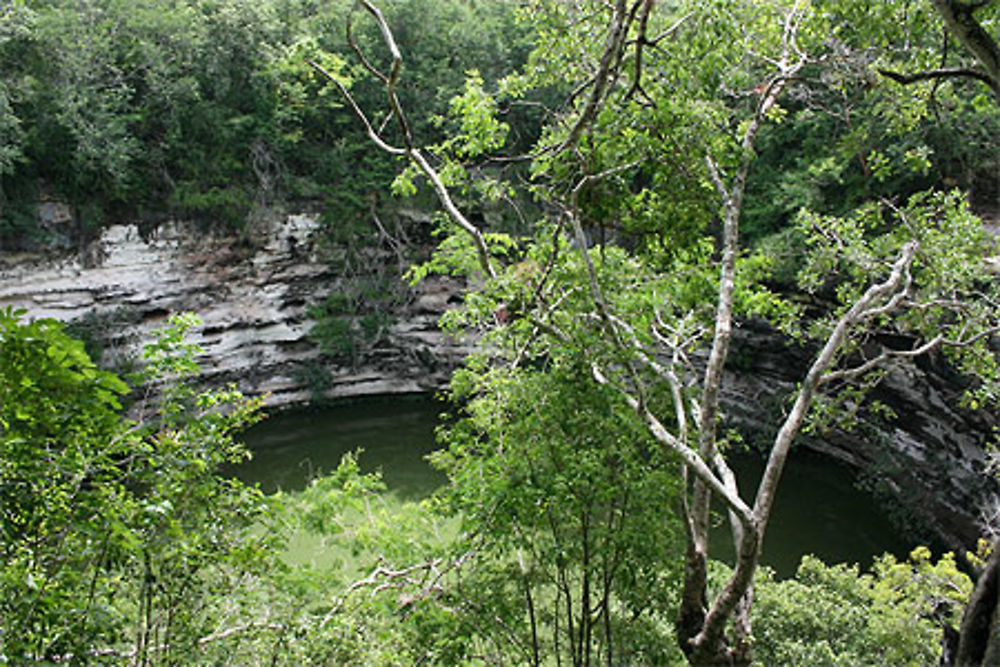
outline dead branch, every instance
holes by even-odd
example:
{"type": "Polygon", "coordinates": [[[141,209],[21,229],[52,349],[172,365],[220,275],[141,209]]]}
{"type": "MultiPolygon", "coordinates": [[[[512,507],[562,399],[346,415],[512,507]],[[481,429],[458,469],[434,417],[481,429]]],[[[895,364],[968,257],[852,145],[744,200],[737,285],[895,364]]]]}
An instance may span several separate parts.
{"type": "Polygon", "coordinates": [[[638,25],[638,35],[635,40],[635,48],[633,80],[629,90],[624,97],[625,100],[629,100],[638,92],[649,102],[649,97],[643,88],[641,82],[642,77],[643,49],[648,43],[646,36],[649,16],[656,0],[643,0],[638,25]]]}
{"type": "MultiPolygon", "coordinates": [[[[442,559],[434,559],[395,570],[381,565],[376,566],[367,576],[351,583],[319,623],[318,628],[322,628],[332,620],[340,611],[346,603],[352,593],[363,588],[371,588],[370,596],[391,588],[400,588],[407,585],[414,585],[423,586],[431,574],[437,575],[442,559]],[[411,575],[418,572],[423,573],[423,578],[415,579],[411,575]]],[[[435,576],[434,584],[430,590],[438,590],[439,577],[435,576]]],[[[423,591],[424,595],[430,591],[423,591]]]]}

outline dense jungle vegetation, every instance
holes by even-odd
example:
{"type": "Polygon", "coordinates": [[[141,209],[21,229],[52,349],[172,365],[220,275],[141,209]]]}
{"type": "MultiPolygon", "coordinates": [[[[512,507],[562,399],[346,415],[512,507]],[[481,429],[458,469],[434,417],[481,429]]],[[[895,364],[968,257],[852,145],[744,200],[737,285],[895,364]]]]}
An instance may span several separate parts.
{"type": "MultiPolygon", "coordinates": [[[[267,209],[292,200],[297,207],[317,202],[339,221],[360,217],[385,191],[395,172],[392,163],[370,150],[364,134],[336,98],[313,77],[303,59],[322,53],[336,69],[352,56],[343,33],[352,2],[271,1],[259,2],[5,2],[0,27],[0,60],[4,69],[0,94],[0,241],[7,247],[43,239],[49,230],[37,229],[34,208],[40,199],[67,202],[74,208],[77,239],[85,239],[97,228],[118,219],[141,220],[150,226],[169,218],[194,218],[239,230],[267,209]]],[[[421,119],[419,130],[428,137],[444,138],[434,119],[462,87],[466,71],[477,69],[494,80],[524,62],[530,45],[525,24],[517,23],[507,3],[406,2],[393,7],[400,45],[413,55],[407,66],[412,78],[400,95],[421,119]]],[[[358,27],[357,42],[366,46],[378,38],[377,28],[365,22],[358,27]]],[[[378,86],[361,79],[353,89],[364,103],[378,93],[378,86]]],[[[360,79],[361,69],[351,65],[342,75],[360,79]]]]}
{"type": "Polygon", "coordinates": [[[866,571],[805,558],[796,578],[780,581],[758,561],[788,451],[801,433],[851,425],[861,404],[892,419],[891,409],[864,400],[889,367],[933,354],[969,377],[965,409],[996,409],[999,395],[997,243],[978,214],[994,215],[1000,201],[1000,2],[947,0],[840,1],[532,0],[263,0],[13,0],[0,10],[0,249],[85,243],[104,223],[194,218],[238,236],[287,207],[321,210],[332,239],[375,238],[367,218],[411,195],[441,207],[433,222],[434,253],[413,258],[409,280],[441,272],[466,278],[470,291],[442,326],[478,335],[478,349],[454,375],[448,394],[454,405],[433,460],[450,482],[424,503],[388,504],[379,477],[361,472],[353,456],[301,494],[266,496],[220,474],[220,465],[246,457],[237,434],[260,417],[261,400],[194,386],[195,351],[183,336],[197,318],[176,316],[146,348],[141,369],[125,379],[98,367],[60,324],[13,310],[0,311],[0,659],[11,664],[760,664],[773,665],[990,664],[997,659],[999,547],[986,540],[959,556],[916,549],[905,562],[886,555],[866,571]],[[725,453],[742,439],[719,409],[733,326],[761,320],[808,350],[812,359],[767,436],[764,478],[753,497],[741,496],[725,453]],[[291,567],[282,560],[283,544],[295,529],[315,532],[351,561],[325,568],[291,567]],[[69,203],[73,230],[48,228],[35,214],[39,200],[69,203]],[[730,523],[735,560],[724,565],[708,536],[712,516],[730,523]]]}

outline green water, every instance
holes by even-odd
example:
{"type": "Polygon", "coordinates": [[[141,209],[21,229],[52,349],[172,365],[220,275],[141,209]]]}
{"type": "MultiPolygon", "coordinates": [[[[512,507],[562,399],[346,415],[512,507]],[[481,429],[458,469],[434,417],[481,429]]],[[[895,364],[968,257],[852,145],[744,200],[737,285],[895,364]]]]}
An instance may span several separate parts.
{"type": "MultiPolygon", "coordinates": [[[[774,568],[780,576],[789,576],[794,573],[803,555],[814,554],[827,563],[857,563],[866,568],[871,565],[873,558],[887,552],[903,559],[914,546],[901,535],[869,492],[856,487],[854,474],[849,468],[830,459],[808,451],[797,451],[789,458],[780,482],[764,544],[762,562],[774,568]]],[[[763,459],[750,454],[732,458],[731,463],[739,481],[743,499],[754,497],[763,469],[763,459]]],[[[727,523],[716,527],[718,544],[729,544],[727,523]]]]}
{"type": "MultiPolygon", "coordinates": [[[[248,431],[245,440],[255,455],[252,461],[239,467],[236,474],[245,481],[260,483],[266,491],[302,489],[310,478],[321,472],[333,470],[344,453],[363,447],[360,463],[365,471],[381,470],[386,484],[399,497],[409,499],[424,497],[445,481],[442,475],[430,467],[423,457],[435,448],[433,433],[442,404],[422,396],[365,400],[326,409],[279,414],[248,431]]],[[[869,567],[873,557],[887,551],[902,557],[914,546],[901,537],[869,493],[855,487],[852,471],[828,459],[802,452],[790,457],[777,496],[762,559],[784,577],[793,573],[803,554],[814,553],[828,563],[856,562],[869,567]]],[[[733,460],[744,498],[752,496],[763,466],[757,456],[745,455],[733,460]]],[[[727,544],[727,527],[720,521],[715,532],[717,545],[727,544]]]]}
{"type": "Polygon", "coordinates": [[[381,471],[388,488],[398,496],[409,499],[426,496],[446,480],[444,476],[431,468],[423,457],[435,449],[434,434],[442,404],[421,395],[361,400],[329,408],[294,411],[273,416],[246,432],[244,440],[254,455],[252,460],[240,466],[236,473],[243,481],[259,483],[266,492],[302,490],[314,476],[334,470],[345,453],[363,449],[360,464],[365,472],[381,471]]]}

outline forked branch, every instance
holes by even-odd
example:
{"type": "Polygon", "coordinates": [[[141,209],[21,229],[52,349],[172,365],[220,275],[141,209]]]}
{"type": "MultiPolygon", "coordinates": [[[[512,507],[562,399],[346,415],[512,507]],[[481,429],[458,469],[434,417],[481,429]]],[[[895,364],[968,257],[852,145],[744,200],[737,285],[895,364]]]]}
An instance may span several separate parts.
{"type": "Polygon", "coordinates": [[[873,311],[882,310],[884,303],[898,303],[896,297],[905,290],[909,268],[912,263],[919,245],[917,241],[911,241],[904,245],[887,278],[882,282],[871,286],[838,321],[813,363],[801,385],[794,404],[775,438],[769,459],[757,493],[754,510],[763,530],[768,521],[777,487],[791,444],[800,430],[813,399],[828,369],[834,364],[841,346],[852,332],[855,326],[869,317],[873,311]]]}
{"type": "Polygon", "coordinates": [[[480,266],[489,278],[495,278],[497,274],[492,262],[485,238],[479,228],[472,224],[456,205],[439,173],[414,144],[406,117],[398,98],[397,89],[403,61],[391,29],[382,13],[369,0],[357,0],[373,16],[378,25],[384,41],[392,57],[392,64],[389,74],[381,74],[363,54],[352,36],[348,33],[351,46],[365,67],[384,83],[392,117],[396,119],[404,136],[405,147],[397,147],[388,143],[374,127],[347,88],[340,80],[314,60],[307,58],[307,63],[335,85],[365,129],[370,138],[379,148],[392,155],[406,156],[430,182],[441,204],[452,221],[469,236],[475,246],[480,266]]]}

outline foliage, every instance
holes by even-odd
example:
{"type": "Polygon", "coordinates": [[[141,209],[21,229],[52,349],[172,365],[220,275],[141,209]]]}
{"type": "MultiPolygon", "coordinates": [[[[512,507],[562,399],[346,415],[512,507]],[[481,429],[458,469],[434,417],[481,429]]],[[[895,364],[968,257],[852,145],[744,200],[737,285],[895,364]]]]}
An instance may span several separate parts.
{"type": "Polygon", "coordinates": [[[323,228],[321,239],[323,256],[336,276],[329,293],[323,301],[309,305],[307,311],[314,323],[309,332],[310,338],[317,343],[326,357],[340,363],[355,367],[367,353],[385,340],[401,305],[409,295],[398,277],[409,256],[414,250],[406,231],[398,219],[391,233],[373,202],[371,207],[363,214],[353,209],[342,211],[343,217],[328,209],[320,218],[323,228]]]}
{"type": "Polygon", "coordinates": [[[341,277],[339,286],[321,303],[310,307],[308,313],[315,322],[309,333],[310,337],[319,344],[322,351],[332,359],[355,366],[359,363],[362,355],[384,340],[394,319],[393,313],[405,295],[400,284],[392,282],[376,268],[375,275],[364,273],[360,275],[345,274],[341,277]]]}
{"type": "Polygon", "coordinates": [[[875,561],[871,574],[859,574],[857,566],[827,566],[814,557],[805,556],[794,579],[779,581],[766,569],[758,575],[754,607],[756,660],[761,664],[802,665],[933,665],[939,660],[942,625],[956,626],[961,609],[968,599],[973,585],[967,576],[959,571],[951,554],[946,554],[936,563],[932,563],[929,550],[922,547],[911,552],[909,561],[899,563],[889,554],[875,561]]]}
{"type": "MultiPolygon", "coordinates": [[[[343,23],[354,12],[347,1],[322,5],[290,0],[85,1],[50,0],[30,3],[6,3],[0,15],[0,148],[0,229],[5,246],[26,242],[32,226],[18,218],[41,198],[67,201],[75,210],[78,236],[86,236],[103,223],[127,214],[157,222],[167,213],[199,218],[238,229],[289,199],[317,201],[340,221],[367,211],[369,200],[392,180],[392,160],[367,152],[365,136],[338,104],[329,104],[331,90],[305,63],[306,57],[318,60],[350,86],[353,73],[344,63],[350,49],[343,41],[343,23]]],[[[407,70],[415,87],[404,92],[405,100],[428,119],[446,109],[448,99],[462,88],[462,71],[477,68],[491,76],[517,64],[525,51],[507,3],[418,0],[394,5],[388,15],[400,31],[400,45],[420,54],[407,70]]],[[[361,46],[378,39],[378,32],[363,24],[356,33],[361,46]]],[[[367,102],[378,91],[362,84],[357,93],[367,102]]],[[[421,128],[435,132],[429,119],[421,128]]]]}
{"type": "Polygon", "coordinates": [[[303,492],[276,498],[281,507],[279,517],[296,534],[320,539],[319,562],[296,563],[296,567],[280,570],[267,577],[269,614],[283,621],[276,639],[255,641],[257,652],[278,664],[394,665],[404,663],[457,664],[470,631],[453,613],[451,546],[455,525],[432,510],[428,502],[401,502],[388,493],[379,475],[361,472],[357,452],[345,456],[336,470],[312,481],[303,492]]]}
{"type": "MultiPolygon", "coordinates": [[[[996,286],[987,258],[996,245],[979,218],[971,214],[966,199],[958,193],[916,193],[902,208],[885,202],[860,206],[851,216],[840,218],[803,213],[798,220],[807,248],[799,284],[805,291],[831,293],[840,305],[838,311],[810,323],[812,336],[829,330],[835,320],[861,292],[873,268],[884,264],[907,242],[919,243],[918,256],[908,277],[907,293],[894,320],[882,315],[870,332],[855,337],[843,350],[848,359],[871,361],[861,348],[887,335],[904,336],[901,346],[890,346],[882,355],[903,358],[921,347],[920,342],[942,350],[945,357],[959,370],[977,379],[964,395],[963,403],[974,408],[992,403],[998,397],[998,366],[988,341],[996,323],[996,286]]],[[[820,421],[833,410],[842,424],[852,424],[853,410],[844,410],[844,402],[820,402],[820,421]]],[[[869,373],[855,373],[847,379],[878,382],[880,370],[870,366],[869,373]]]]}
{"type": "Polygon", "coordinates": [[[434,457],[453,482],[439,497],[416,503],[392,500],[378,476],[360,472],[356,455],[345,456],[336,472],[313,481],[303,493],[281,498],[283,520],[319,536],[325,553],[322,563],[303,564],[276,577],[281,605],[288,604],[287,632],[296,636],[276,658],[289,664],[474,664],[484,659],[533,664],[572,659],[585,663],[607,655],[616,660],[661,663],[678,661],[669,621],[676,576],[660,566],[679,547],[678,528],[641,509],[652,503],[670,502],[676,485],[666,460],[649,470],[648,459],[660,459],[636,423],[628,434],[611,428],[633,420],[599,392],[591,391],[570,370],[488,376],[460,419],[448,426],[450,447],[434,457]],[[516,428],[493,419],[499,411],[521,418],[516,428]]]}
{"type": "Polygon", "coordinates": [[[666,564],[677,561],[680,528],[674,522],[642,508],[670,505],[676,496],[673,462],[654,445],[633,416],[621,408],[607,390],[590,388],[580,375],[587,372],[568,359],[553,358],[542,368],[485,368],[457,373],[453,383],[454,399],[462,401],[461,418],[443,429],[440,437],[449,447],[433,456],[434,463],[446,471],[451,482],[443,498],[461,520],[466,542],[476,550],[460,573],[461,607],[472,619],[491,613],[501,628],[486,628],[481,640],[499,660],[530,664],[564,660],[579,664],[608,660],[657,663],[676,657],[668,628],[675,572],[666,564]]]}
{"type": "Polygon", "coordinates": [[[3,554],[0,653],[6,661],[79,652],[104,633],[114,633],[117,618],[105,618],[98,598],[87,598],[91,562],[113,556],[117,545],[108,543],[120,533],[119,498],[127,492],[116,480],[116,459],[128,455],[128,443],[117,437],[118,397],[129,389],[119,378],[97,369],[85,354],[82,344],[67,337],[56,322],[43,320],[21,325],[22,312],[8,309],[0,313],[0,418],[2,537],[0,545],[3,554]]]}
{"type": "Polygon", "coordinates": [[[230,612],[220,591],[240,589],[245,574],[258,571],[269,562],[271,537],[250,530],[268,515],[260,493],[218,475],[219,465],[243,459],[246,451],[232,439],[235,432],[258,419],[259,401],[247,401],[232,390],[198,393],[186,387],[184,372],[189,370],[194,350],[182,343],[183,332],[194,321],[176,318],[146,350],[148,378],[164,380],[173,372],[157,418],[136,423],[120,415],[119,396],[128,392],[127,384],[111,373],[96,368],[82,346],[52,320],[22,322],[23,312],[6,310],[0,319],[0,429],[3,554],[0,653],[5,661],[116,661],[123,657],[143,661],[177,661],[200,654],[199,640],[230,612]]]}

